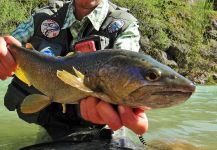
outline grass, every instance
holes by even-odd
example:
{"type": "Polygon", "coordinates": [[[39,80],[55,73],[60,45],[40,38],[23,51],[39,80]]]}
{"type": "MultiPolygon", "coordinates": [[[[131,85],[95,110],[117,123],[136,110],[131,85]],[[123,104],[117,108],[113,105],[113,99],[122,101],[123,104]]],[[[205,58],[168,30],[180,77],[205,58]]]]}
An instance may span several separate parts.
{"type": "Polygon", "coordinates": [[[36,8],[41,6],[46,3],[47,3],[47,0],[8,0],[0,0],[0,12],[1,16],[0,23],[0,35],[3,34],[10,34],[19,24],[25,20],[32,14],[34,9],[32,8],[36,8]]]}

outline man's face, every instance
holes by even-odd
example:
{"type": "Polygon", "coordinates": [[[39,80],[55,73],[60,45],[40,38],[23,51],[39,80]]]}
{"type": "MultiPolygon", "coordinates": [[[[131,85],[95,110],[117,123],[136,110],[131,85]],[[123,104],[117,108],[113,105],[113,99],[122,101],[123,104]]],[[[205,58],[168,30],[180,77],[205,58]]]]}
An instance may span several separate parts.
{"type": "Polygon", "coordinates": [[[94,7],[98,6],[98,4],[102,1],[100,0],[75,0],[74,2],[79,6],[83,8],[83,9],[87,9],[96,8],[94,7]]]}

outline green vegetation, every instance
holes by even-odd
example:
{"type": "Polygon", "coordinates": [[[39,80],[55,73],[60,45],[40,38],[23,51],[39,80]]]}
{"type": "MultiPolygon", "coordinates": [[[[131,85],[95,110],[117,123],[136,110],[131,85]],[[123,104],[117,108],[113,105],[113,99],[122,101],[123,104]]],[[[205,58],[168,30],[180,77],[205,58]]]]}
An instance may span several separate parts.
{"type": "Polygon", "coordinates": [[[0,0],[0,12],[1,16],[0,23],[0,35],[3,34],[8,34],[12,32],[16,27],[18,25],[25,20],[33,13],[34,9],[41,6],[45,4],[49,0],[0,0]]]}
{"type": "MultiPolygon", "coordinates": [[[[177,69],[182,74],[199,83],[211,82],[212,83],[217,82],[212,77],[213,74],[217,72],[217,22],[215,27],[213,21],[217,20],[217,13],[212,8],[212,4],[207,2],[204,0],[199,0],[194,3],[190,3],[185,0],[111,0],[115,3],[123,7],[129,8],[133,15],[139,20],[140,30],[142,37],[141,47],[142,51],[151,55],[160,61],[177,69]]],[[[1,16],[0,25],[0,33],[10,33],[19,23],[28,18],[29,15],[33,13],[34,8],[40,7],[47,3],[48,0],[20,0],[16,1],[12,0],[0,0],[0,12],[1,16]]]]}
{"type": "Polygon", "coordinates": [[[217,72],[217,64],[214,62],[217,62],[217,47],[216,42],[217,38],[217,33],[215,29],[213,31],[212,21],[217,19],[217,14],[212,8],[212,3],[209,3],[203,0],[196,2],[192,4],[185,1],[175,0],[126,0],[122,1],[118,0],[114,0],[112,1],[124,7],[129,8],[132,13],[138,18],[142,37],[145,42],[141,43],[143,51],[151,55],[160,61],[169,65],[171,64],[171,60],[176,62],[177,66],[172,63],[173,67],[177,68],[178,71],[196,82],[203,83],[211,81],[214,83],[212,79],[211,75],[217,72]],[[161,57],[164,57],[161,55],[166,54],[168,61],[162,61],[161,57]],[[157,53],[162,53],[160,54],[155,54],[157,53]]]}

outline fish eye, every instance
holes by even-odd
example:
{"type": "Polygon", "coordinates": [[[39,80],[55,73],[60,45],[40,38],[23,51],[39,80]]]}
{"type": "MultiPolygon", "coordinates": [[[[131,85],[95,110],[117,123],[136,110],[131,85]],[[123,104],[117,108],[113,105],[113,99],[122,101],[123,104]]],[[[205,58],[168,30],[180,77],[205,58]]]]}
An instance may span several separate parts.
{"type": "Polygon", "coordinates": [[[145,79],[147,79],[149,81],[156,81],[160,79],[161,75],[161,71],[159,69],[155,68],[148,70],[146,74],[145,75],[145,79]]]}

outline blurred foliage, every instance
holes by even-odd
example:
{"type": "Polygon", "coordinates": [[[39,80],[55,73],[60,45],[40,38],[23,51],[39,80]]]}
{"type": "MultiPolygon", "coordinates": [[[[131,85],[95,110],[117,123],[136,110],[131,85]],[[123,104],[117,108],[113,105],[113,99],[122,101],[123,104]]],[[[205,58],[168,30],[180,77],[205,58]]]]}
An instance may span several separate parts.
{"type": "MultiPolygon", "coordinates": [[[[193,3],[189,3],[189,0],[111,0],[120,6],[129,8],[132,14],[139,20],[140,30],[142,37],[148,39],[147,47],[157,50],[163,51],[167,53],[179,49],[178,53],[174,54],[176,58],[172,58],[178,65],[180,73],[188,75],[192,79],[201,76],[205,76],[210,73],[217,72],[217,68],[216,64],[217,58],[216,54],[217,44],[217,30],[211,33],[213,27],[211,25],[213,20],[217,20],[217,13],[212,8],[212,0],[197,0],[193,3]],[[208,30],[209,34],[206,34],[208,30]]],[[[1,16],[0,23],[0,34],[8,33],[7,34],[12,32],[18,24],[25,20],[33,13],[35,8],[41,7],[47,4],[49,0],[0,0],[0,12],[1,16]]]]}
{"type": "Polygon", "coordinates": [[[49,1],[47,0],[0,0],[0,12],[1,16],[0,23],[0,35],[3,34],[8,34],[12,32],[16,27],[18,25],[25,20],[33,13],[34,9],[38,7],[42,7],[44,5],[49,1]]]}
{"type": "MultiPolygon", "coordinates": [[[[151,49],[155,49],[166,52],[171,54],[176,53],[175,56],[177,58],[171,58],[177,62],[179,68],[179,72],[187,76],[193,80],[197,77],[207,75],[207,72],[211,74],[217,72],[216,65],[216,60],[211,52],[210,45],[210,33],[208,37],[206,32],[210,30],[213,19],[217,19],[217,13],[213,9],[213,4],[205,0],[198,0],[190,4],[188,0],[122,0],[111,0],[115,3],[123,7],[129,8],[131,13],[139,20],[140,32],[143,38],[148,39],[146,47],[150,47],[151,49]],[[211,67],[210,64],[214,65],[216,67],[211,67]]],[[[216,42],[217,32],[213,32],[216,33],[213,37],[216,42]]]]}
{"type": "Polygon", "coordinates": [[[189,4],[184,1],[176,0],[153,0],[149,1],[145,0],[126,0],[122,1],[118,0],[114,0],[112,1],[122,6],[130,9],[130,10],[139,21],[141,33],[143,37],[144,36],[148,37],[150,41],[153,48],[158,48],[162,50],[165,50],[171,46],[171,45],[188,44],[191,49],[197,49],[198,45],[205,43],[204,39],[203,34],[206,28],[205,28],[209,23],[208,15],[211,7],[206,6],[206,10],[205,7],[206,3],[202,2],[195,3],[193,6],[189,4]]]}

